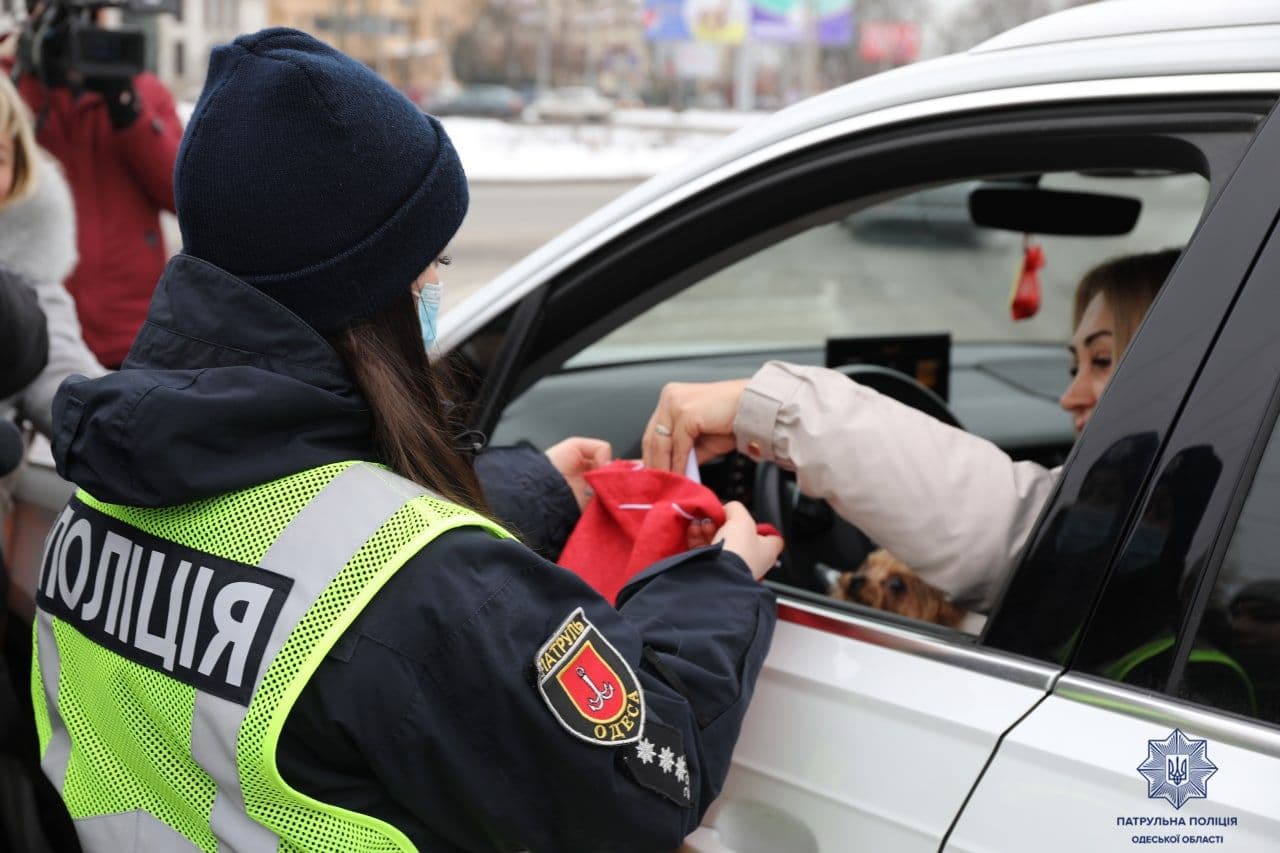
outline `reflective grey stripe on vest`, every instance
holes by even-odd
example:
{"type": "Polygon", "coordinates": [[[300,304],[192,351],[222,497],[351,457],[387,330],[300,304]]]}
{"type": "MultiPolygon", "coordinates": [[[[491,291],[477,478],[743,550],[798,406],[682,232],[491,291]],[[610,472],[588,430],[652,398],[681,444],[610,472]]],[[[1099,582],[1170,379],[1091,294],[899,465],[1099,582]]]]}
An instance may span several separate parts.
{"type": "MultiPolygon", "coordinates": [[[[69,734],[64,724],[57,704],[58,688],[61,667],[52,625],[52,616],[42,609],[37,608],[36,615],[37,649],[33,649],[33,654],[39,651],[39,668],[51,726],[51,736],[41,760],[42,770],[61,792],[65,779],[71,748],[69,734]]],[[[55,535],[51,529],[50,536],[55,535]]]]}
{"type": "MultiPolygon", "coordinates": [[[[425,489],[373,465],[358,463],[343,470],[286,526],[259,563],[261,567],[294,580],[263,653],[262,661],[272,662],[311,605],[363,545],[409,500],[428,493],[425,489]]],[[[217,785],[210,826],[220,841],[219,850],[246,853],[278,850],[279,838],[246,814],[235,754],[238,732],[248,708],[197,689],[195,696],[191,737],[193,758],[208,772],[217,785]]],[[[45,771],[61,790],[70,742],[56,710],[58,660],[50,615],[40,610],[40,666],[44,676],[53,732],[43,763],[45,771]]],[[[107,849],[114,853],[131,849],[117,842],[132,838],[155,838],[140,826],[137,812],[102,816],[77,821],[77,832],[88,830],[82,840],[115,839],[107,849]]],[[[270,665],[261,666],[252,687],[255,694],[270,665]]],[[[132,848],[140,851],[156,849],[145,845],[132,848]]],[[[87,853],[99,848],[85,844],[87,853]]]]}

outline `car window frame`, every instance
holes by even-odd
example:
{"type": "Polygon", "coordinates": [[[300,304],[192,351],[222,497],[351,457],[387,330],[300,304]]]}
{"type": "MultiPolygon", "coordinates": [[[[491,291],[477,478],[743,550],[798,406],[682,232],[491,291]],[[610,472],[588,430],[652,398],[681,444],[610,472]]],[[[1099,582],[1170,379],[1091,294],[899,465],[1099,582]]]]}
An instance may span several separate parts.
{"type": "MultiPolygon", "coordinates": [[[[1122,149],[1114,162],[1090,152],[1089,168],[1162,165],[1196,169],[1210,179],[1208,210],[1230,172],[1222,165],[1239,154],[1272,96],[1244,95],[1229,98],[1163,97],[1045,105],[972,112],[855,134],[748,170],[675,206],[640,227],[620,235],[543,283],[523,299],[511,328],[524,330],[516,347],[504,347],[501,374],[485,376],[477,427],[489,433],[505,405],[543,376],[556,371],[586,338],[599,339],[606,321],[620,326],[616,310],[601,318],[594,308],[574,308],[574,300],[605,280],[615,289],[623,278],[630,287],[660,281],[625,303],[631,317],[721,268],[821,221],[828,221],[870,199],[991,172],[976,165],[958,168],[952,162],[929,169],[928,158],[964,140],[985,155],[989,164],[1000,154],[987,147],[994,137],[1008,147],[1033,141],[1043,148],[1049,138],[1056,147],[1052,156],[1035,153],[1035,170],[1079,169],[1084,159],[1078,150],[1082,140],[1100,148],[1106,144],[1122,149]],[[749,239],[729,240],[721,249],[692,263],[678,262],[679,252],[652,253],[651,245],[700,221],[719,215],[746,197],[763,197],[769,187],[788,186],[799,173],[823,174],[851,161],[866,163],[868,157],[904,159],[912,145],[923,168],[908,181],[888,176],[835,204],[824,205],[769,228],[733,223],[751,234],[749,239]],[[658,260],[675,271],[655,275],[658,260]],[[1152,153],[1153,141],[1172,147],[1167,151],[1152,153]],[[542,338],[533,343],[525,334],[542,338]]],[[[926,633],[937,633],[936,628],[879,611],[827,600],[823,605],[926,633]]],[[[944,636],[973,637],[942,629],[944,636]]],[[[1010,168],[1010,174],[1031,170],[1010,168]]]]}

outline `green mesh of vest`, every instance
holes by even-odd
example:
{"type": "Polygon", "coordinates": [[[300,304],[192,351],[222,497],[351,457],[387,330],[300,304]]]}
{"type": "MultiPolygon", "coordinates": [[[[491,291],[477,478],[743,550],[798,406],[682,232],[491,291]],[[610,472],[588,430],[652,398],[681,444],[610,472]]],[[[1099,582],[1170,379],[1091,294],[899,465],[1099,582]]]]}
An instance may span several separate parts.
{"type": "MultiPolygon", "coordinates": [[[[163,674],[134,663],[90,641],[72,627],[55,618],[53,625],[60,661],[58,707],[72,744],[63,795],[73,817],[147,810],[205,850],[217,851],[209,823],[216,785],[191,757],[190,733],[195,689],[163,674]]],[[[104,503],[81,491],[78,496],[85,504],[155,536],[242,563],[256,565],[287,524],[342,470],[354,463],[340,463],[297,474],[251,489],[168,508],[134,508],[104,503]]],[[[50,723],[38,671],[34,671],[33,689],[42,750],[47,746],[50,723]]]]}
{"type": "Polygon", "coordinates": [[[191,721],[195,689],[158,672],[132,662],[84,637],[72,626],[55,619],[53,630],[61,657],[59,680],[59,711],[73,743],[62,794],[70,814],[76,818],[143,809],[168,824],[205,851],[217,851],[217,842],[209,825],[216,784],[191,757],[191,721]]]}
{"type": "Polygon", "coordinates": [[[239,734],[237,756],[247,813],[281,837],[280,850],[346,853],[350,851],[414,851],[411,840],[389,824],[315,800],[289,787],[280,775],[275,759],[278,739],[286,719],[301,690],[339,637],[389,578],[424,545],[447,530],[465,526],[480,526],[499,536],[508,535],[490,521],[442,500],[423,495],[402,506],[354,555],[302,618],[270,665],[250,705],[239,734]]]}

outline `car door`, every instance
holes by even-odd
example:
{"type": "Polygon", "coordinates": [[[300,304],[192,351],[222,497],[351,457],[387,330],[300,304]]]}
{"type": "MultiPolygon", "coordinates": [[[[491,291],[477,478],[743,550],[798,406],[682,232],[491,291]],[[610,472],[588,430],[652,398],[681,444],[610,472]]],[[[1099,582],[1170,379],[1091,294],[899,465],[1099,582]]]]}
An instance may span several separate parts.
{"type": "MultiPolygon", "coordinates": [[[[1199,104],[1150,102],[968,115],[816,146],[817,150],[771,162],[664,213],[583,259],[485,328],[458,352],[472,367],[489,350],[478,423],[500,443],[527,438],[540,447],[572,431],[607,436],[622,456],[631,452],[663,381],[730,378],[761,353],[728,352],[684,359],[659,348],[654,336],[662,326],[704,347],[714,336],[704,318],[725,324],[736,308],[727,302],[685,311],[709,282],[733,295],[739,266],[772,249],[809,259],[820,240],[805,237],[882,194],[1002,172],[1153,167],[1198,162],[1216,196],[1257,125],[1253,108],[1197,115],[1199,104]],[[638,334],[625,334],[639,315],[658,319],[638,334]]],[[[1035,648],[1002,647],[982,638],[839,603],[790,585],[779,585],[779,625],[724,790],[688,847],[707,851],[937,850],[1003,734],[1045,698],[1091,607],[1101,574],[1082,580],[1054,621],[1062,635],[1035,648]]],[[[784,303],[801,297],[785,278],[761,281],[759,296],[773,326],[785,322],[784,303]]],[[[1069,444],[1070,426],[1047,392],[1035,405],[1069,444]]],[[[1198,358],[1166,390],[1176,408],[1199,362],[1198,358]]],[[[1226,313],[1230,295],[1199,306],[1201,320],[1226,313]]],[[[725,478],[728,496],[751,493],[737,470],[725,478]]],[[[1185,351],[1203,353],[1211,338],[1189,332],[1185,351]]],[[[964,417],[980,421],[991,398],[982,398],[964,417]]],[[[994,304],[1006,313],[1007,283],[1001,283],[994,304]]],[[[810,350],[794,349],[779,354],[794,360],[812,357],[810,350]]],[[[1061,346],[1051,368],[1066,378],[1061,346]]],[[[1249,260],[1241,255],[1239,277],[1249,260]]]]}
{"type": "Polygon", "coordinates": [[[1051,693],[1006,734],[946,842],[946,851],[1127,849],[1147,845],[1186,850],[1211,845],[1249,852],[1280,849],[1280,814],[1275,793],[1280,787],[1280,606],[1280,447],[1276,432],[1280,351],[1274,320],[1280,313],[1280,240],[1275,233],[1280,187],[1280,121],[1271,116],[1194,240],[1126,357],[1067,469],[1060,492],[1043,517],[1039,535],[987,633],[989,643],[1025,653],[1060,640],[1044,629],[1070,586],[1048,578],[1105,575],[1103,590],[1064,675],[1055,680],[1051,693]],[[1056,536],[1088,500],[1089,482],[1109,477],[1129,484],[1110,500],[1112,536],[1098,549],[1115,557],[1084,564],[1056,536]],[[1197,378],[1184,402],[1182,375],[1197,378]],[[1199,365],[1205,340],[1214,347],[1199,365]]]}

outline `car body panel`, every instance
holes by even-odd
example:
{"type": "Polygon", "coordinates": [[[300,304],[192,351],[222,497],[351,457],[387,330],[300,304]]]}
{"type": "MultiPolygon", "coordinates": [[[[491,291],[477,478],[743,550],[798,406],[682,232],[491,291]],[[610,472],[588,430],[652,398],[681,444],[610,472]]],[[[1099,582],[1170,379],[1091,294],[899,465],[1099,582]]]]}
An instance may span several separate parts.
{"type": "Polygon", "coordinates": [[[1202,711],[1180,709],[1165,698],[1155,703],[1136,702],[1131,692],[1062,679],[1057,690],[1004,738],[999,751],[944,847],[948,853],[1021,850],[1066,851],[1131,849],[1135,838],[1176,836],[1176,842],[1154,845],[1167,850],[1199,849],[1207,845],[1181,841],[1183,836],[1217,836],[1222,840],[1208,845],[1258,853],[1275,849],[1280,833],[1280,813],[1276,808],[1276,791],[1280,789],[1280,734],[1263,726],[1239,725],[1262,736],[1245,745],[1232,742],[1220,724],[1204,727],[1202,711]],[[1163,742],[1176,727],[1189,738],[1208,741],[1205,755],[1218,769],[1205,783],[1210,797],[1189,800],[1176,809],[1165,799],[1148,797],[1147,781],[1136,769],[1148,759],[1150,741],[1163,742]],[[1203,825],[1194,821],[1204,818],[1236,819],[1235,826],[1203,825]],[[1269,747],[1269,754],[1258,749],[1260,739],[1269,747]],[[1151,819],[1147,825],[1129,818],[1151,819]]]}
{"type": "Polygon", "coordinates": [[[793,600],[783,605],[775,639],[745,722],[726,789],[704,821],[725,847],[735,850],[858,850],[935,851],[1002,733],[1042,698],[1052,669],[970,653],[853,617],[836,617],[793,600]],[[761,836],[759,813],[772,814],[770,836],[761,836]]]}

